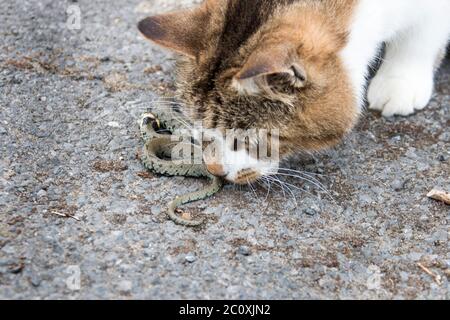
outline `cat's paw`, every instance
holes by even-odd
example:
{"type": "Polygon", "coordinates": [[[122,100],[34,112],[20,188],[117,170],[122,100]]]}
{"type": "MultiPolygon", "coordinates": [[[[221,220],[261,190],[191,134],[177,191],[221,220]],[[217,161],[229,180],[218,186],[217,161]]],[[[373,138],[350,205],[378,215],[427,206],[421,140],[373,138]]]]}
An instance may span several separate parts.
{"type": "Polygon", "coordinates": [[[431,98],[434,84],[433,78],[429,73],[423,72],[411,72],[411,70],[404,70],[404,72],[397,72],[397,74],[404,74],[401,76],[389,75],[384,72],[380,72],[373,80],[369,87],[368,94],[369,108],[373,110],[381,111],[383,116],[387,117],[391,117],[396,115],[401,116],[407,116],[413,114],[416,110],[421,110],[427,106],[431,98]]]}

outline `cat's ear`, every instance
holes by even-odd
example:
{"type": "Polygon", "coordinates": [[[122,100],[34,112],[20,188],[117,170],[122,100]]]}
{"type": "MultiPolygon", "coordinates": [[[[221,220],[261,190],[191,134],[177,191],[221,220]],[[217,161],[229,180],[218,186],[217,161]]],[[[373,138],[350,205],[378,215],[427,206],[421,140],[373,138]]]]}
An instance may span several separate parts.
{"type": "Polygon", "coordinates": [[[209,21],[209,14],[206,6],[204,5],[196,8],[178,11],[167,14],[148,17],[138,23],[138,30],[148,39],[153,41],[158,44],[181,54],[193,57],[197,56],[204,46],[204,33],[209,21]]]}
{"type": "MultiPolygon", "coordinates": [[[[254,93],[259,91],[258,84],[262,80],[266,80],[270,77],[274,78],[277,76],[286,80],[292,85],[296,87],[302,87],[306,84],[307,76],[305,70],[299,62],[297,58],[294,50],[291,50],[287,47],[282,45],[280,46],[260,49],[251,54],[241,70],[235,75],[233,83],[238,90],[250,93],[254,93]]],[[[267,80],[263,82],[267,84],[267,80]]]]}

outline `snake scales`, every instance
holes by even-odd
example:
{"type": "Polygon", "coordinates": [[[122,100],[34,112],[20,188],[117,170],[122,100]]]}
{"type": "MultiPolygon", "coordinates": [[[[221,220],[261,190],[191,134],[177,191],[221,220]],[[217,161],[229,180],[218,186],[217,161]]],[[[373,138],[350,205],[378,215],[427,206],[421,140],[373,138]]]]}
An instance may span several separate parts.
{"type": "Polygon", "coordinates": [[[182,205],[207,198],[220,191],[223,185],[223,180],[210,174],[207,170],[204,163],[199,164],[194,161],[194,154],[202,154],[201,146],[191,143],[183,142],[192,152],[179,158],[174,158],[175,156],[173,151],[175,146],[180,147],[180,142],[173,142],[179,133],[187,119],[181,118],[179,114],[175,112],[164,112],[142,114],[139,124],[142,138],[145,143],[142,155],[142,161],[146,168],[158,174],[169,176],[200,177],[208,178],[211,182],[208,186],[199,191],[176,197],[174,200],[169,202],[167,210],[168,217],[177,224],[190,227],[198,226],[204,223],[204,219],[194,220],[189,220],[177,215],[177,208],[182,205]]]}

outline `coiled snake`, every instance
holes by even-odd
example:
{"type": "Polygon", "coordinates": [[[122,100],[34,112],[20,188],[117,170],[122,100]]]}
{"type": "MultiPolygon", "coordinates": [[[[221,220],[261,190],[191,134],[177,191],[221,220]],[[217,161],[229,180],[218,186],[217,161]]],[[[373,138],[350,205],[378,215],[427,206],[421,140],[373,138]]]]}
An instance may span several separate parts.
{"type": "Polygon", "coordinates": [[[146,113],[141,116],[139,123],[142,138],[145,143],[142,154],[142,161],[147,169],[158,174],[169,176],[200,177],[208,178],[211,182],[208,186],[199,191],[176,197],[173,201],[169,202],[167,210],[168,217],[177,224],[190,227],[198,226],[204,223],[204,219],[194,220],[189,220],[177,215],[177,207],[185,204],[204,199],[213,195],[219,191],[223,186],[223,180],[211,174],[207,171],[206,166],[201,160],[194,161],[194,155],[202,154],[202,147],[190,142],[176,142],[183,125],[187,120],[181,117],[175,112],[160,112],[156,113],[146,113]],[[179,144],[183,144],[191,150],[191,154],[179,156],[174,151],[174,147],[184,146],[179,144]]]}

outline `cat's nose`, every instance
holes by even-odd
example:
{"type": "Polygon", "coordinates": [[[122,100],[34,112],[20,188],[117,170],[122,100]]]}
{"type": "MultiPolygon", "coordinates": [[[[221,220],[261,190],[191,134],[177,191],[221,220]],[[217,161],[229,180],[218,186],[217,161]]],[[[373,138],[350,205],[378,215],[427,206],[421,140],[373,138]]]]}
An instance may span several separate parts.
{"type": "Polygon", "coordinates": [[[233,183],[243,185],[253,182],[257,180],[261,177],[261,174],[256,170],[249,168],[248,169],[244,169],[239,171],[236,176],[232,181],[233,183]]]}
{"type": "Polygon", "coordinates": [[[208,172],[215,176],[220,177],[225,177],[227,174],[224,169],[224,168],[221,164],[217,163],[207,163],[206,167],[207,167],[208,172]]]}

